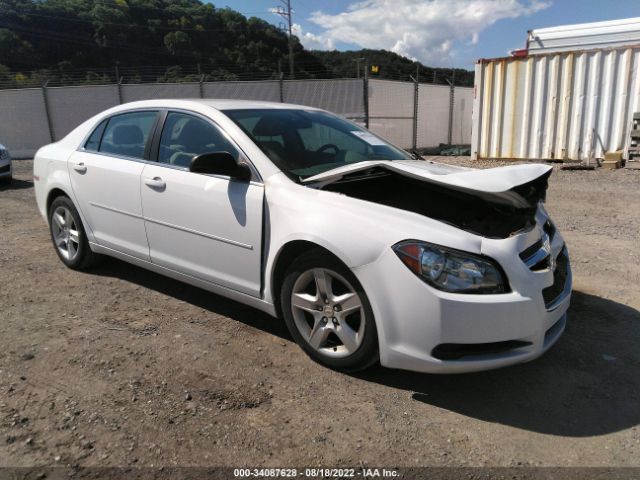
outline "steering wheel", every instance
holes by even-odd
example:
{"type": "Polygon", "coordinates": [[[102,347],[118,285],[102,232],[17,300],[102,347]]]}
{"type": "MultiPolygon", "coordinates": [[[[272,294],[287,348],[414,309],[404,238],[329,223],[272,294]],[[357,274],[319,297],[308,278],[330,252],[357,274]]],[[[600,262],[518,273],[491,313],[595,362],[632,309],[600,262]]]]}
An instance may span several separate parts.
{"type": "Polygon", "coordinates": [[[337,155],[339,153],[340,149],[334,144],[333,144],[328,143],[320,147],[316,150],[316,153],[321,153],[330,148],[334,149],[335,150],[335,154],[333,155],[337,155]]]}

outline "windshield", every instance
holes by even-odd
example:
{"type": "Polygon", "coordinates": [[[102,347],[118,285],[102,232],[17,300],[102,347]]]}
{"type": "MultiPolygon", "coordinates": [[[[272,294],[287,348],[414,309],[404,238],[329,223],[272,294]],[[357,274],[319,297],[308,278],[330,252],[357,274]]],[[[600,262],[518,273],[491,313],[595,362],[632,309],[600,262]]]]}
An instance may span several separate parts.
{"type": "Polygon", "coordinates": [[[410,159],[409,155],[366,130],[348,121],[334,115],[319,111],[309,111],[294,109],[243,109],[224,111],[261,149],[279,169],[291,177],[298,177],[302,179],[339,167],[368,160],[403,160],[410,159]]]}

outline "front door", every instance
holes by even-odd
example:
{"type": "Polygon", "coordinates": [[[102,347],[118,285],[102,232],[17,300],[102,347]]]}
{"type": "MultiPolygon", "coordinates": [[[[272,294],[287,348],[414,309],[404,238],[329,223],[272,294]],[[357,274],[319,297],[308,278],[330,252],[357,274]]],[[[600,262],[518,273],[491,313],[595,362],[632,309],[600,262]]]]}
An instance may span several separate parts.
{"type": "Polygon", "coordinates": [[[233,181],[227,177],[192,173],[187,169],[191,159],[197,154],[214,151],[228,151],[238,159],[240,152],[215,125],[200,117],[178,112],[169,112],[161,133],[157,164],[145,164],[141,179],[142,203],[152,262],[188,275],[258,297],[261,287],[261,251],[264,191],[261,183],[233,181]]]}

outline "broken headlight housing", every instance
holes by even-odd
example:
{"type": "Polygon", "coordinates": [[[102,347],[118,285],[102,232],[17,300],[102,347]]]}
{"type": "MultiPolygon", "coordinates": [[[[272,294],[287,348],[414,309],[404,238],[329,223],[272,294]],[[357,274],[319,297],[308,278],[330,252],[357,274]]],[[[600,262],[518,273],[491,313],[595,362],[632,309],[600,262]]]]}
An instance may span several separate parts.
{"type": "Polygon", "coordinates": [[[421,241],[410,240],[401,242],[393,246],[393,249],[400,259],[410,270],[424,281],[436,289],[453,293],[496,294],[509,292],[509,288],[504,274],[498,264],[490,259],[465,252],[421,241]]]}

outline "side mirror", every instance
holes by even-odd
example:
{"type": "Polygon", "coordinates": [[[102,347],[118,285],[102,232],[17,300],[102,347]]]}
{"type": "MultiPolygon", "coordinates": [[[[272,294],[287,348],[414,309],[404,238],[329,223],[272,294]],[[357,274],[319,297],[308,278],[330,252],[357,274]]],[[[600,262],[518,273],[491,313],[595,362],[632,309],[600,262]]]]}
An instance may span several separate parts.
{"type": "Polygon", "coordinates": [[[197,155],[191,160],[189,170],[194,173],[212,174],[228,176],[232,179],[247,182],[251,180],[251,170],[245,163],[237,163],[233,156],[229,152],[223,151],[217,152],[210,152],[197,155]]]}

